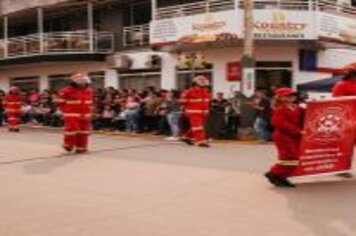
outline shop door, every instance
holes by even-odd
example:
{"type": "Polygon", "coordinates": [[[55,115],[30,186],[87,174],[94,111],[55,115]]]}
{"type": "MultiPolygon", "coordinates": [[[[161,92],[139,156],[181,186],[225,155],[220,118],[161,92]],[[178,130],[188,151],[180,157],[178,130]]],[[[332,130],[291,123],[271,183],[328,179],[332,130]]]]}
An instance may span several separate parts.
{"type": "Polygon", "coordinates": [[[288,61],[260,61],[256,63],[256,79],[255,88],[258,90],[264,90],[268,93],[272,95],[271,91],[278,87],[292,87],[292,75],[293,67],[292,62],[288,61]]]}

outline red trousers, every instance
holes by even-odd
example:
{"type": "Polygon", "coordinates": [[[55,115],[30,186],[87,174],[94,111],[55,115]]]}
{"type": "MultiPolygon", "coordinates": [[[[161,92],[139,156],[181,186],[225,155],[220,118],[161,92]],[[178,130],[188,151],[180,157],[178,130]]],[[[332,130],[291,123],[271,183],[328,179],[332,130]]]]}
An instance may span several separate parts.
{"type": "Polygon", "coordinates": [[[289,177],[293,172],[298,165],[299,163],[299,155],[300,139],[298,138],[294,138],[286,136],[276,135],[274,135],[274,140],[278,153],[278,162],[273,166],[272,167],[270,171],[274,174],[284,177],[289,177]]]}
{"type": "Polygon", "coordinates": [[[206,136],[204,128],[205,123],[206,115],[202,114],[187,114],[188,119],[190,124],[190,128],[187,132],[183,134],[183,137],[186,138],[190,139],[194,141],[198,144],[200,143],[204,143],[208,140],[206,140],[206,136]]]}
{"type": "Polygon", "coordinates": [[[15,128],[15,129],[19,128],[20,116],[20,114],[18,113],[14,113],[10,112],[12,113],[7,113],[7,118],[9,126],[9,128],[15,128]]]}
{"type": "Polygon", "coordinates": [[[64,146],[68,148],[75,148],[78,150],[87,150],[88,148],[88,144],[91,127],[91,120],[87,118],[65,118],[64,123],[65,121],[64,128],[64,146]]]}

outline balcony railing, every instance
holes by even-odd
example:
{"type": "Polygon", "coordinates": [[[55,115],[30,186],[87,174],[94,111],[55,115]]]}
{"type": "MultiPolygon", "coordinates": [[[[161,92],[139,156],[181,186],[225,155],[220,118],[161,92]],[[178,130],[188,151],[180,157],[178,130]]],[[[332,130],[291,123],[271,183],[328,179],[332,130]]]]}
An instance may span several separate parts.
{"type": "MultiPolygon", "coordinates": [[[[254,9],[276,9],[304,11],[319,11],[328,12],[336,14],[349,15],[355,17],[356,15],[356,8],[351,6],[336,3],[332,1],[326,0],[308,0],[304,1],[296,0],[254,0],[254,9]]],[[[155,16],[155,20],[166,19],[193,15],[202,14],[209,12],[214,12],[230,10],[234,9],[236,6],[236,0],[207,0],[198,2],[164,7],[156,9],[155,16]]],[[[241,9],[243,9],[243,0],[239,0],[237,5],[241,9]]]]}
{"type": "Polygon", "coordinates": [[[111,53],[114,49],[114,37],[112,32],[94,32],[90,35],[88,31],[72,31],[70,32],[55,32],[40,34],[35,34],[18,37],[15,37],[0,41],[0,59],[4,59],[22,57],[26,56],[41,55],[66,54],[75,53],[111,53]]]}
{"type": "Polygon", "coordinates": [[[233,0],[208,0],[204,1],[185,4],[159,8],[156,10],[155,17],[156,20],[163,19],[192,15],[201,14],[208,12],[216,12],[221,11],[230,10],[235,8],[235,1],[233,0]]]}
{"type": "Polygon", "coordinates": [[[124,36],[123,43],[124,47],[130,47],[145,46],[149,45],[149,24],[145,24],[143,25],[136,25],[125,27],[124,28],[124,36]]]}

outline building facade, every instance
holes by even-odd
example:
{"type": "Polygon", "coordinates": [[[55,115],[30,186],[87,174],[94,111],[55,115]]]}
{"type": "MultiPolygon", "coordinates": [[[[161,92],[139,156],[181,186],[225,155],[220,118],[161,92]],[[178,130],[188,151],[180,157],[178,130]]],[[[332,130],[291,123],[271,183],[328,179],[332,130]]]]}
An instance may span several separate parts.
{"type": "Polygon", "coordinates": [[[85,1],[45,0],[29,1],[24,6],[17,1],[2,0],[1,5],[2,22],[0,29],[0,88],[5,89],[14,84],[25,90],[31,88],[56,90],[64,85],[71,74],[77,72],[86,73],[90,75],[96,88],[109,87],[142,89],[149,86],[166,89],[182,89],[190,84],[192,77],[203,74],[211,79],[213,92],[223,92],[227,94],[243,89],[248,95],[256,89],[267,90],[275,86],[297,86],[298,84],[328,77],[339,68],[356,60],[356,8],[349,2],[338,3],[330,1],[294,0],[264,0],[254,1],[255,76],[252,81],[242,81],[241,61],[243,50],[244,25],[243,20],[243,2],[236,0],[107,0],[85,1]]]}

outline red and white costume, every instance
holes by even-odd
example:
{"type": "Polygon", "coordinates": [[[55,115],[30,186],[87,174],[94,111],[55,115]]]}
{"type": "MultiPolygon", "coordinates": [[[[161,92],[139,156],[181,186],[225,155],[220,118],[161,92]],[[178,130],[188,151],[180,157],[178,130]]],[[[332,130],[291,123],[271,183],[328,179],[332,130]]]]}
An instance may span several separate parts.
{"type": "Polygon", "coordinates": [[[20,117],[21,113],[22,99],[20,94],[20,90],[16,87],[11,87],[9,93],[5,96],[4,103],[5,112],[7,117],[9,127],[9,131],[13,131],[18,132],[19,130],[20,117]]]}

